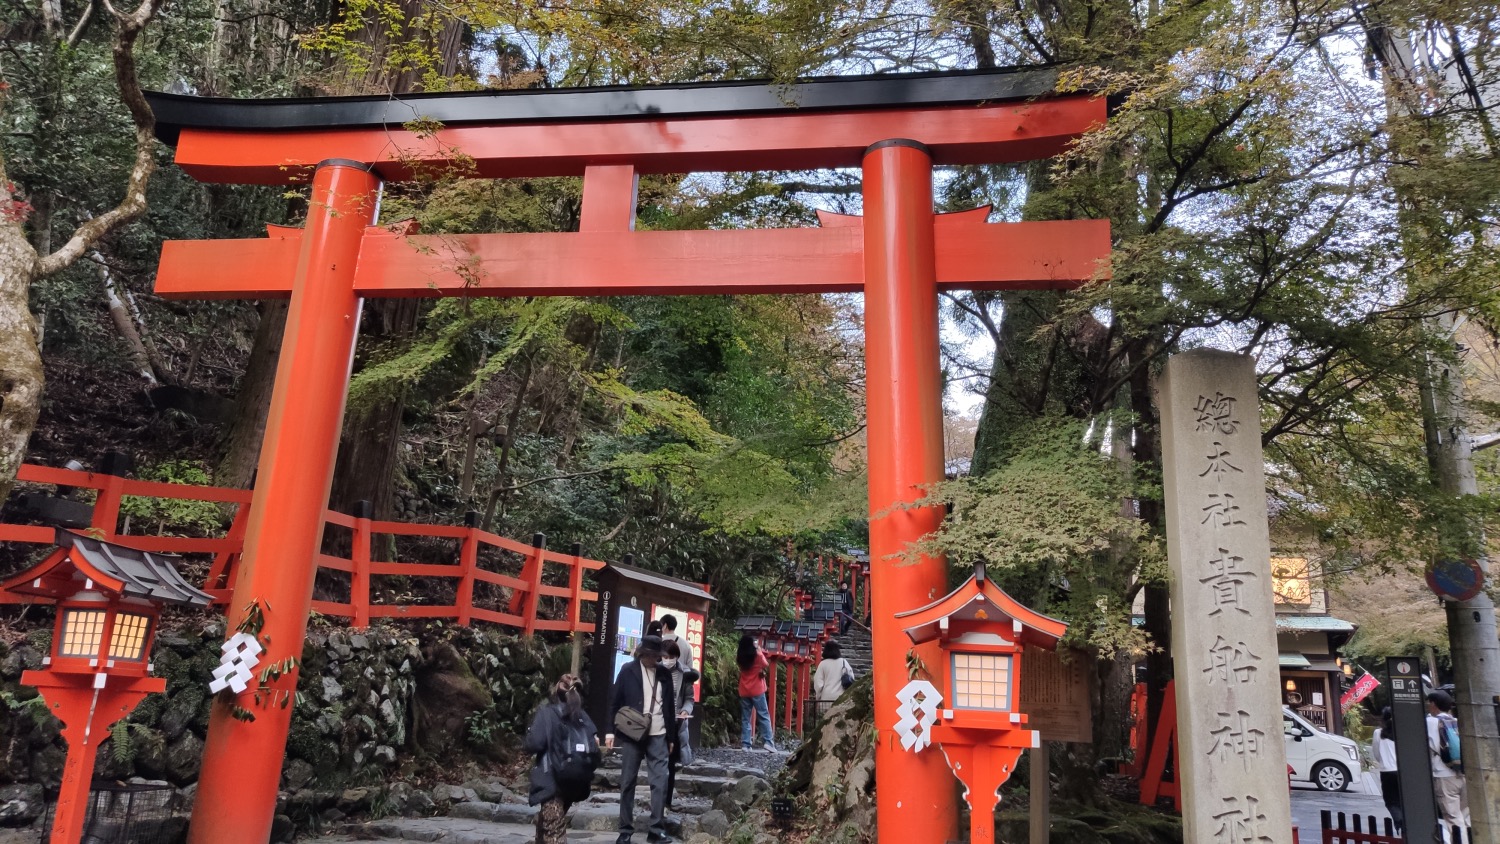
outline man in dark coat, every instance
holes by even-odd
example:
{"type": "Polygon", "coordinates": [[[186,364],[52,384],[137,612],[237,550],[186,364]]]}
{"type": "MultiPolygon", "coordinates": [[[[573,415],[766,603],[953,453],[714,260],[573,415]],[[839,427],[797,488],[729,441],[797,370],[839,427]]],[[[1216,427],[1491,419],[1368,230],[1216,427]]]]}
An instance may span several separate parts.
{"type": "Polygon", "coordinates": [[[659,665],[663,644],[659,636],[645,636],[636,650],[636,658],[622,668],[614,683],[607,722],[612,729],[617,711],[628,706],[646,715],[650,722],[641,740],[637,742],[612,732],[607,739],[618,743],[622,754],[621,788],[618,844],[630,844],[634,830],[633,817],[637,779],[642,761],[646,762],[648,783],[651,791],[651,814],[647,840],[651,844],[671,844],[665,828],[664,811],[668,780],[668,760],[676,744],[677,728],[671,672],[659,665]]]}

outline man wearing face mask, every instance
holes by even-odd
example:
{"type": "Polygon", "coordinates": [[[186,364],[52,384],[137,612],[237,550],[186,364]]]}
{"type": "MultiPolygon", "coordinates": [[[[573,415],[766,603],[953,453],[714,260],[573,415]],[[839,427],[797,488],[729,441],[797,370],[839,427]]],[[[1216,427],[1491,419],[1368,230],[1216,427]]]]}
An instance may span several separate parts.
{"type": "MultiPolygon", "coordinates": [[[[622,668],[614,684],[607,723],[615,724],[618,711],[627,706],[647,717],[648,723],[638,742],[621,735],[622,766],[618,844],[631,844],[634,830],[633,819],[637,781],[642,761],[646,763],[650,794],[650,823],[647,840],[651,844],[672,844],[666,831],[664,813],[668,781],[668,759],[675,752],[677,723],[671,672],[659,664],[663,654],[662,638],[649,635],[642,639],[636,650],[636,658],[622,668]]],[[[606,735],[606,747],[612,747],[616,736],[612,733],[606,735]]]]}
{"type": "Polygon", "coordinates": [[[682,656],[682,648],[687,642],[680,640],[667,640],[664,644],[664,658],[660,665],[671,672],[678,728],[676,745],[669,759],[665,808],[671,810],[676,777],[678,770],[685,765],[691,764],[693,757],[689,725],[695,706],[691,689],[700,676],[682,656]]]}

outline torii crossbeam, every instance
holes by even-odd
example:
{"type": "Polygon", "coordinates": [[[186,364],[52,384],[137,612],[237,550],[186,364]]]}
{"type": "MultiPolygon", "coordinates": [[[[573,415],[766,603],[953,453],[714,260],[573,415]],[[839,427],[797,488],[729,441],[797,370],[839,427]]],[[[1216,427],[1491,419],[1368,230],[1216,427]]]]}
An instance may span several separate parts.
{"type": "MultiPolygon", "coordinates": [[[[809,80],[791,86],[747,83],[240,102],[150,94],[161,139],[177,147],[176,162],[200,181],[288,185],[313,177],[306,228],[272,227],[267,239],[170,242],[163,247],[157,292],[178,298],[291,297],[289,313],[230,619],[235,625],[258,604],[270,663],[301,654],[362,297],[807,293],[864,292],[879,832],[882,840],[935,844],[957,837],[954,789],[941,757],[905,755],[892,729],[909,646],[894,615],[923,606],[948,592],[943,559],[902,562],[907,546],[939,526],[941,509],[897,509],[943,477],[937,290],[1069,288],[1106,275],[1110,232],[1106,221],[989,224],[984,210],[937,216],[933,212],[932,166],[1010,162],[1049,157],[1107,118],[1105,100],[1087,94],[1057,95],[1052,69],[809,80]],[[861,167],[864,217],[823,216],[820,229],[634,232],[635,186],[638,173],[836,168],[861,167]],[[429,167],[472,178],[583,176],[581,230],[574,233],[431,235],[373,225],[381,180],[404,180],[429,167]]],[[[236,721],[225,704],[215,703],[190,835],[192,844],[265,841],[269,834],[291,711],[246,703],[256,720],[236,721]]],[[[938,680],[946,670],[940,659],[917,648],[938,680]]],[[[294,689],[297,671],[270,682],[273,689],[294,689]]]]}

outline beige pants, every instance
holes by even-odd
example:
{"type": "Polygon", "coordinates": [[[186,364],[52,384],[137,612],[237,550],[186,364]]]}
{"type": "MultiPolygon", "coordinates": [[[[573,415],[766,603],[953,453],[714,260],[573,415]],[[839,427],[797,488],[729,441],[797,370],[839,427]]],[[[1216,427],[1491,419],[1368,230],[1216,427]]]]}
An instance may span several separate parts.
{"type": "Polygon", "coordinates": [[[1467,828],[1470,822],[1470,814],[1467,800],[1465,778],[1461,776],[1435,777],[1433,781],[1436,799],[1441,819],[1451,824],[1467,828]]]}

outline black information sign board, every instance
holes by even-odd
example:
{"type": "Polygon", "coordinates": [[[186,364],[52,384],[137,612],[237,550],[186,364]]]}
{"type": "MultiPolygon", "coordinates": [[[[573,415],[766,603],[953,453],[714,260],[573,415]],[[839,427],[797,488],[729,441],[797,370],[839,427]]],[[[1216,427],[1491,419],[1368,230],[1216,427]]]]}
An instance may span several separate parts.
{"type": "Polygon", "coordinates": [[[1422,661],[1416,657],[1392,657],[1387,659],[1398,768],[1405,818],[1407,841],[1436,840],[1437,821],[1432,778],[1431,758],[1426,729],[1426,703],[1421,674],[1422,661]],[[1414,831],[1433,830],[1433,836],[1427,839],[1414,831]]]}

